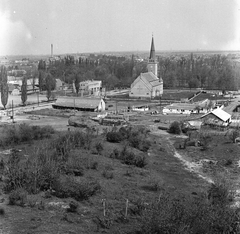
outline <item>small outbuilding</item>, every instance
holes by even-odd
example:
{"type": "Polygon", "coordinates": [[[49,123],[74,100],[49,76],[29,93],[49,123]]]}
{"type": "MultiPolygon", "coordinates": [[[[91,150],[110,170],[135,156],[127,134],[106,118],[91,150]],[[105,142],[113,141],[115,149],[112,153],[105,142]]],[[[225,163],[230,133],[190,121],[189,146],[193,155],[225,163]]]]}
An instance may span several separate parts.
{"type": "Polygon", "coordinates": [[[218,109],[215,109],[202,116],[201,117],[202,120],[204,124],[219,126],[228,126],[231,122],[231,115],[226,112],[220,108],[216,108],[218,109]]]}
{"type": "Polygon", "coordinates": [[[98,112],[105,111],[105,103],[103,99],[99,97],[100,98],[94,98],[76,97],[67,97],[63,96],[65,97],[59,97],[56,102],[56,103],[51,106],[56,109],[73,109],[81,111],[85,111],[98,112]]]}

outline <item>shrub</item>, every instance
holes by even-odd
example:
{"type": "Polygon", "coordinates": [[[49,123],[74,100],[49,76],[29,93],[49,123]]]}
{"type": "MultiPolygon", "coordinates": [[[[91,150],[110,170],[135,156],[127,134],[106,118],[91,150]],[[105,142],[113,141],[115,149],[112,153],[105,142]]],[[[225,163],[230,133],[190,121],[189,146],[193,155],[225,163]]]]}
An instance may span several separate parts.
{"type": "Polygon", "coordinates": [[[30,193],[36,193],[42,190],[46,190],[50,188],[52,183],[59,177],[59,163],[53,160],[49,151],[45,152],[41,151],[41,152],[34,155],[26,160],[20,159],[20,157],[17,153],[13,153],[9,158],[7,165],[7,170],[5,170],[5,175],[7,179],[4,188],[5,192],[10,192],[17,189],[18,187],[22,187],[30,193]]]}
{"type": "Polygon", "coordinates": [[[50,126],[45,126],[41,127],[37,126],[29,126],[28,124],[24,123],[17,126],[7,126],[1,140],[1,145],[5,145],[18,144],[22,142],[26,142],[28,141],[41,139],[46,138],[50,138],[53,133],[55,132],[53,128],[50,126]]]}
{"type": "Polygon", "coordinates": [[[207,150],[208,149],[210,144],[212,140],[212,137],[208,135],[202,134],[200,134],[200,145],[202,146],[202,150],[207,150]]]}
{"type": "Polygon", "coordinates": [[[177,122],[179,121],[173,121],[175,122],[171,123],[170,128],[169,126],[168,132],[174,134],[181,134],[182,130],[181,129],[181,123],[177,122]]]}
{"type": "Polygon", "coordinates": [[[92,163],[90,168],[96,170],[98,169],[98,161],[97,163],[96,161],[92,163]]]}
{"type": "Polygon", "coordinates": [[[101,142],[97,142],[95,146],[96,149],[98,154],[102,154],[101,153],[103,150],[104,149],[103,146],[101,142]]]}
{"type": "Polygon", "coordinates": [[[119,159],[120,155],[120,153],[118,149],[116,147],[110,155],[110,158],[114,158],[119,159]]]}
{"type": "Polygon", "coordinates": [[[98,192],[101,188],[99,183],[95,181],[85,181],[83,180],[79,182],[75,181],[73,177],[69,176],[65,177],[61,176],[58,180],[56,180],[52,187],[54,191],[55,191],[53,195],[54,195],[61,198],[68,198],[70,197],[75,199],[78,201],[86,200],[98,192]]]}
{"type": "Polygon", "coordinates": [[[9,205],[17,205],[22,206],[26,204],[27,200],[27,193],[24,189],[20,188],[15,189],[17,190],[12,191],[9,195],[9,205]]]}
{"type": "Polygon", "coordinates": [[[78,203],[76,201],[72,200],[71,202],[70,200],[69,207],[67,210],[69,212],[76,213],[78,208],[78,203]]]}
{"type": "Polygon", "coordinates": [[[120,133],[118,132],[109,132],[106,134],[106,138],[108,142],[117,143],[121,142],[122,141],[122,137],[120,133]]]}
{"type": "Polygon", "coordinates": [[[104,177],[107,179],[112,179],[114,176],[112,171],[108,170],[105,168],[103,171],[102,176],[103,174],[103,178],[104,177]]]}
{"type": "Polygon", "coordinates": [[[145,155],[136,155],[131,151],[129,151],[125,146],[124,148],[121,152],[120,154],[120,158],[124,164],[130,165],[134,165],[141,168],[147,165],[147,163],[145,155]]]}
{"type": "Polygon", "coordinates": [[[211,186],[207,196],[201,194],[198,196],[192,197],[184,195],[174,194],[164,191],[160,193],[158,200],[152,202],[145,206],[141,201],[139,210],[134,207],[138,212],[137,214],[141,213],[140,222],[142,225],[140,229],[136,232],[140,234],[147,233],[161,233],[165,234],[172,233],[209,233],[213,234],[224,233],[240,233],[240,228],[238,224],[238,211],[229,206],[229,193],[231,194],[227,188],[228,186],[224,183],[217,183],[211,186]],[[215,197],[213,194],[217,193],[219,196],[215,197]],[[208,198],[210,194],[211,199],[208,198]]]}
{"type": "Polygon", "coordinates": [[[233,196],[234,197],[232,192],[230,192],[230,187],[229,182],[227,182],[223,179],[218,179],[213,185],[212,183],[208,191],[208,198],[213,205],[222,206],[222,207],[230,205],[230,204],[233,200],[233,196]]]}

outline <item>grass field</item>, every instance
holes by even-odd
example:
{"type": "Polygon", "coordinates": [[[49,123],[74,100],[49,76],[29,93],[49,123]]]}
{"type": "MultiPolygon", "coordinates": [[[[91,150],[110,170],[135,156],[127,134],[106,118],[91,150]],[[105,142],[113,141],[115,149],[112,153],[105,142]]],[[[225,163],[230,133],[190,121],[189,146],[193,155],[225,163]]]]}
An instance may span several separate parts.
{"type": "MultiPolygon", "coordinates": [[[[127,142],[113,143],[107,142],[104,134],[92,137],[89,148],[75,147],[70,151],[70,155],[74,160],[74,165],[78,165],[83,172],[81,176],[76,176],[75,180],[97,181],[101,187],[100,191],[86,200],[76,201],[72,198],[60,198],[54,195],[49,195],[48,191],[42,191],[36,194],[28,194],[23,206],[16,205],[12,206],[8,205],[8,195],[2,191],[2,203],[1,207],[5,210],[5,214],[2,218],[2,233],[47,233],[51,234],[80,233],[128,233],[136,231],[141,225],[139,216],[134,213],[140,204],[149,204],[159,198],[164,190],[179,197],[183,195],[194,197],[206,192],[210,185],[204,178],[214,179],[220,176],[224,176],[226,180],[230,180],[236,189],[239,185],[239,176],[240,170],[238,166],[240,146],[231,142],[228,137],[224,136],[224,132],[209,131],[205,134],[210,134],[209,143],[206,149],[202,151],[202,147],[188,146],[184,149],[179,147],[186,139],[186,135],[174,136],[157,128],[161,125],[168,126],[172,122],[185,117],[179,116],[173,116],[153,115],[141,113],[136,115],[138,120],[131,123],[133,127],[137,125],[146,126],[151,130],[145,140],[150,140],[151,144],[150,148],[146,153],[132,147],[128,148],[137,155],[145,155],[148,164],[142,168],[122,163],[119,159],[112,157],[113,152],[123,150],[127,142]],[[73,201],[78,205],[77,212],[68,212],[69,205],[73,201]],[[96,151],[96,146],[100,142],[103,148],[100,153],[96,151]],[[180,155],[181,161],[176,155],[176,151],[180,155]],[[126,215],[126,204],[128,204],[128,212],[126,215]],[[193,167],[198,164],[198,168],[193,167]]],[[[32,126],[36,125],[41,126],[48,125],[53,127],[56,131],[50,139],[33,140],[18,144],[0,147],[0,160],[7,161],[9,156],[9,149],[14,148],[19,150],[18,157],[23,159],[32,158],[40,150],[44,151],[47,145],[56,139],[69,129],[70,132],[83,131],[79,128],[68,127],[67,118],[62,116],[68,114],[58,110],[47,109],[32,113],[25,117],[40,114],[39,119],[31,120],[22,120],[15,124],[25,122],[32,126]]],[[[190,136],[190,141],[199,141],[199,134],[193,132],[190,136]]],[[[3,137],[6,126],[3,125],[0,129],[1,136],[3,137]]],[[[5,183],[4,174],[0,185],[1,191],[5,183]]]]}

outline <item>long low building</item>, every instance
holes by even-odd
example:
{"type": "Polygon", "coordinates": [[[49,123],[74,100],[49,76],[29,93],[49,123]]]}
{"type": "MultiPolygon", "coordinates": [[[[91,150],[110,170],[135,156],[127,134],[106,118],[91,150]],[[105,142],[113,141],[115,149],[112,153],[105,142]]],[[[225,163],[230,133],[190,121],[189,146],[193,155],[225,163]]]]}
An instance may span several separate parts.
{"type": "Polygon", "coordinates": [[[85,111],[98,112],[105,111],[105,103],[103,99],[101,98],[93,98],[75,97],[69,97],[63,96],[65,97],[59,97],[55,103],[55,104],[51,105],[56,109],[73,109],[81,111],[85,111]]]}
{"type": "Polygon", "coordinates": [[[174,103],[170,105],[168,105],[163,108],[163,113],[164,115],[171,114],[181,114],[188,115],[196,113],[200,114],[204,114],[208,112],[209,110],[207,106],[208,102],[209,101],[205,100],[204,101],[200,103],[201,102],[195,103],[174,103]]]}

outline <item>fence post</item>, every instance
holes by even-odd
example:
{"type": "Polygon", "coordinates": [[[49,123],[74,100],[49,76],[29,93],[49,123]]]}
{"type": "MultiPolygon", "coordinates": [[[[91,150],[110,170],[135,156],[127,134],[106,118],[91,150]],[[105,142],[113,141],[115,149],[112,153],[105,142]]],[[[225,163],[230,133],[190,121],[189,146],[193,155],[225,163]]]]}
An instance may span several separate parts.
{"type": "Polygon", "coordinates": [[[129,203],[128,199],[126,199],[126,203],[125,214],[125,219],[127,217],[128,209],[128,203],[129,203]]]}

